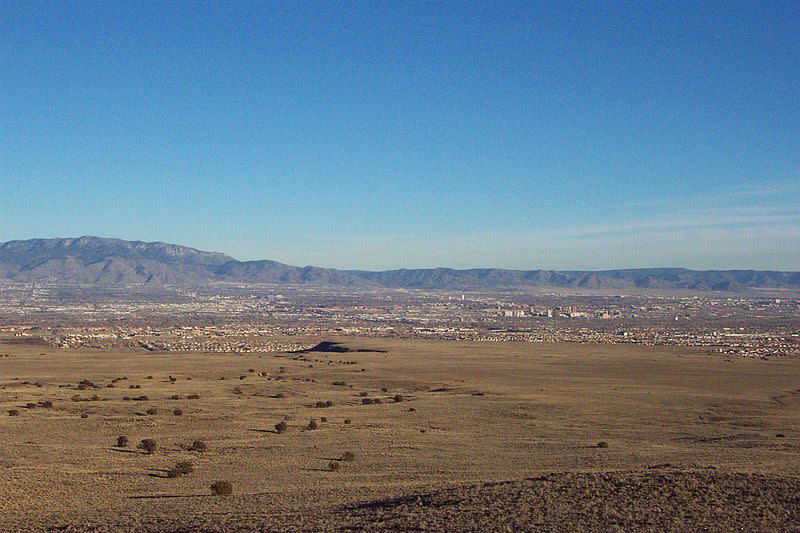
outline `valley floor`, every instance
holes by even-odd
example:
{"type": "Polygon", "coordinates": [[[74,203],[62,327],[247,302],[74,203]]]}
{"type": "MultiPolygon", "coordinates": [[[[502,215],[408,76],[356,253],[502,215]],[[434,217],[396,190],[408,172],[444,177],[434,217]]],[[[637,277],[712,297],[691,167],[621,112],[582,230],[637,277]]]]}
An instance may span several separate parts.
{"type": "Polygon", "coordinates": [[[506,529],[731,529],[800,530],[800,358],[726,358],[700,350],[619,345],[441,342],[341,337],[342,345],[367,352],[282,354],[226,354],[74,351],[35,346],[0,346],[0,530],[87,529],[165,530],[506,529]],[[209,485],[219,480],[232,482],[232,495],[213,496],[209,485]],[[173,478],[169,473],[179,461],[191,461],[193,472],[173,478]],[[142,439],[153,439],[157,447],[152,454],[136,448],[142,439]],[[204,441],[206,451],[190,450],[193,441],[204,441]],[[130,441],[124,448],[115,445],[122,434],[130,441]],[[274,427],[283,419],[288,429],[279,433],[274,427]]]}

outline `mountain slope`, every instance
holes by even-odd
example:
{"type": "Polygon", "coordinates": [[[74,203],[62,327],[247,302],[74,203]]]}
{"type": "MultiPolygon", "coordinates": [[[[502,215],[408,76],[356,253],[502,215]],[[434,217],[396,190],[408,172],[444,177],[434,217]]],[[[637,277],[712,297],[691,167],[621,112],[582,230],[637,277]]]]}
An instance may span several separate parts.
{"type": "Polygon", "coordinates": [[[75,239],[37,239],[22,241],[11,241],[0,245],[0,276],[20,281],[56,281],[94,284],[181,283],[214,279],[216,270],[233,259],[221,253],[205,252],[182,246],[157,242],[151,243],[94,237],[87,236],[75,239]]]}
{"type": "Polygon", "coordinates": [[[298,267],[268,260],[256,261],[239,261],[220,253],[202,251],[187,247],[159,242],[128,241],[87,236],[78,238],[13,241],[0,244],[0,280],[122,285],[141,284],[194,284],[221,281],[248,283],[302,284],[452,290],[468,290],[525,287],[542,287],[608,290],[680,290],[733,292],[757,288],[800,289],[800,272],[756,271],[752,270],[698,271],[676,268],[631,269],[599,271],[578,271],[479,269],[458,270],[446,268],[369,271],[326,269],[312,266],[298,267]]]}

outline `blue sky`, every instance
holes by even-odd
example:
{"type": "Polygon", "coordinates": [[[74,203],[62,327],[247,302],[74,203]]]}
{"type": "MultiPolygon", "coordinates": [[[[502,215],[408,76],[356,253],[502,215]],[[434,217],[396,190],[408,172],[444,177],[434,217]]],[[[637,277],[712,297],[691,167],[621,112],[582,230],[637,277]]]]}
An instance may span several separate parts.
{"type": "Polygon", "coordinates": [[[227,252],[240,259],[270,258],[293,264],[359,268],[431,267],[600,268],[659,266],[800,270],[800,10],[798,2],[594,2],[211,2],[0,2],[0,240],[89,234],[171,242],[227,252]]]}

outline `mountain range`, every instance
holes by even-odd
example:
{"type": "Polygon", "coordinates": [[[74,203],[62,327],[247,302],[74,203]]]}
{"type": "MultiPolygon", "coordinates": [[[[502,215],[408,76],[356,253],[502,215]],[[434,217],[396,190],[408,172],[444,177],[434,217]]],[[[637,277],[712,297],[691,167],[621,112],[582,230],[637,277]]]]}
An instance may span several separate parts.
{"type": "Polygon", "coordinates": [[[0,282],[49,282],[90,285],[137,285],[141,284],[182,285],[224,282],[318,285],[459,290],[541,287],[599,290],[629,290],[633,289],[736,292],[754,289],[800,289],[800,272],[741,270],[715,270],[701,271],[678,268],[658,268],[593,271],[517,270],[491,268],[460,270],[445,268],[372,271],[327,269],[312,266],[298,267],[268,260],[240,261],[222,253],[208,252],[173,244],[85,236],[77,238],[34,239],[11,241],[0,244],[0,282]]]}

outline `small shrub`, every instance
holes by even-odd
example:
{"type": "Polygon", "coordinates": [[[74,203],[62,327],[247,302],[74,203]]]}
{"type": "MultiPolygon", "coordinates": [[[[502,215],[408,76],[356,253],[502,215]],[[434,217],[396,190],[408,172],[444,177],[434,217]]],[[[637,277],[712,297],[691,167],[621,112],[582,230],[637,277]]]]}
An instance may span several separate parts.
{"type": "Polygon", "coordinates": [[[133,398],[136,401],[149,401],[149,397],[145,395],[141,395],[141,396],[133,398]]]}
{"type": "Polygon", "coordinates": [[[173,395],[169,398],[172,400],[180,400],[181,398],[181,396],[176,394],[177,395],[173,395]]]}
{"type": "Polygon", "coordinates": [[[116,445],[116,447],[124,448],[128,446],[129,442],[129,440],[126,436],[122,435],[117,438],[116,445]]]}
{"type": "Polygon", "coordinates": [[[177,380],[178,379],[170,375],[168,378],[171,383],[175,383],[177,380]]]}
{"type": "Polygon", "coordinates": [[[187,399],[194,400],[198,399],[201,397],[197,394],[189,394],[188,396],[187,394],[187,399]]]}
{"type": "Polygon", "coordinates": [[[324,416],[320,418],[320,421],[324,423],[328,421],[327,417],[324,417],[324,416]]]}
{"type": "Polygon", "coordinates": [[[352,423],[352,420],[350,419],[345,419],[343,423],[348,425],[352,423]]]}
{"type": "Polygon", "coordinates": [[[192,442],[192,444],[188,447],[189,451],[200,452],[204,452],[208,450],[207,444],[203,441],[197,440],[192,442]]]}
{"type": "Polygon", "coordinates": [[[153,376],[152,375],[148,375],[145,379],[149,379],[147,380],[153,379],[153,376]]]}
{"type": "Polygon", "coordinates": [[[137,446],[137,448],[142,450],[148,454],[152,454],[157,448],[157,442],[153,439],[148,438],[142,440],[137,446]]]}
{"type": "Polygon", "coordinates": [[[398,394],[393,397],[395,403],[399,403],[405,401],[404,395],[398,394]]]}
{"type": "Polygon", "coordinates": [[[20,414],[19,410],[15,409],[12,409],[8,410],[8,415],[11,416],[20,416],[20,414]]]}
{"type": "Polygon", "coordinates": [[[274,426],[278,434],[282,433],[286,431],[288,426],[286,422],[282,420],[274,426]]]}
{"type": "Polygon", "coordinates": [[[40,407],[45,408],[53,408],[53,402],[49,400],[45,400],[43,401],[39,401],[38,404],[40,407]]]}
{"type": "Polygon", "coordinates": [[[324,408],[325,406],[325,402],[323,401],[317,401],[315,405],[315,407],[320,408],[324,408]]]}
{"type": "Polygon", "coordinates": [[[365,405],[370,405],[374,403],[372,398],[363,398],[362,400],[362,404],[365,405]]]}
{"type": "Polygon", "coordinates": [[[344,461],[351,462],[355,460],[355,456],[354,452],[350,451],[347,451],[342,454],[341,461],[344,461]]]}
{"type": "Polygon", "coordinates": [[[608,448],[609,446],[608,442],[605,441],[601,441],[596,444],[596,448],[608,448]]]}
{"type": "Polygon", "coordinates": [[[307,426],[309,430],[314,430],[318,429],[318,424],[316,420],[315,419],[311,419],[309,422],[308,426],[307,426]]]}
{"type": "Polygon", "coordinates": [[[337,471],[340,467],[340,463],[337,461],[331,461],[328,466],[329,470],[333,472],[333,471],[337,471]]]}
{"type": "Polygon", "coordinates": [[[248,373],[254,373],[255,371],[255,369],[254,368],[250,368],[249,370],[248,368],[248,373]]]}
{"type": "Polygon", "coordinates": [[[285,398],[285,394],[283,392],[279,392],[275,394],[275,398],[279,398],[280,399],[285,398]]]}
{"type": "Polygon", "coordinates": [[[154,407],[153,407],[146,409],[146,413],[149,415],[154,415],[158,413],[158,409],[154,407]]]}
{"type": "Polygon", "coordinates": [[[233,488],[231,482],[227,481],[217,481],[210,486],[211,491],[213,495],[223,496],[232,494],[233,488]]]}
{"type": "Polygon", "coordinates": [[[183,414],[183,410],[179,408],[178,408],[173,411],[174,416],[175,415],[178,416],[182,416],[183,414]]]}
{"type": "Polygon", "coordinates": [[[86,419],[90,416],[89,415],[88,413],[82,413],[79,418],[86,419]]]}
{"type": "Polygon", "coordinates": [[[37,407],[37,404],[33,402],[29,402],[24,406],[28,409],[33,409],[37,407]]]}
{"type": "Polygon", "coordinates": [[[243,393],[242,389],[238,387],[236,387],[231,391],[236,395],[242,395],[243,393]]]}
{"type": "Polygon", "coordinates": [[[375,398],[374,400],[373,398],[373,403],[376,404],[381,404],[382,402],[383,401],[379,398],[375,398]]]}
{"type": "Polygon", "coordinates": [[[92,381],[85,379],[80,382],[79,381],[78,386],[77,385],[78,390],[86,390],[90,388],[96,388],[96,386],[92,381]]]}
{"type": "Polygon", "coordinates": [[[193,464],[189,461],[178,461],[172,468],[167,471],[167,477],[174,478],[190,474],[194,471],[193,464]]]}

